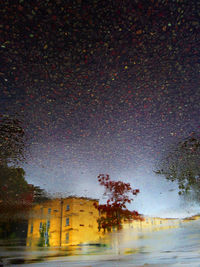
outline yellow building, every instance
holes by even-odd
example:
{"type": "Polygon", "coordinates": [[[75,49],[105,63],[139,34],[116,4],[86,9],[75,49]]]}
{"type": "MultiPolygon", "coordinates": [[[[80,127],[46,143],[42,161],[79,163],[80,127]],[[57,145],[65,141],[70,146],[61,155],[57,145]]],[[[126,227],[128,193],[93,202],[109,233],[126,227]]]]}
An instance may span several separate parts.
{"type": "Polygon", "coordinates": [[[59,198],[47,201],[41,204],[35,205],[32,211],[31,210],[30,217],[28,223],[27,246],[47,246],[58,247],[72,245],[76,245],[81,243],[93,241],[93,242],[98,241],[99,236],[97,220],[98,216],[98,210],[94,206],[94,202],[99,202],[95,199],[72,197],[67,198],[59,199],[59,198]]]}
{"type": "MultiPolygon", "coordinates": [[[[68,197],[66,198],[60,198],[49,200],[40,204],[35,205],[31,211],[28,223],[27,246],[40,246],[63,247],[71,245],[76,245],[86,243],[98,243],[104,235],[103,230],[99,233],[97,220],[99,217],[99,211],[94,207],[94,202],[98,203],[98,200],[94,199],[79,197],[68,197]]],[[[155,217],[149,217],[145,216],[143,220],[134,220],[130,222],[123,222],[123,229],[128,233],[136,233],[136,237],[139,232],[163,230],[180,226],[181,221],[177,219],[166,219],[155,217]]],[[[112,232],[116,231],[113,227],[112,232]]]]}
{"type": "Polygon", "coordinates": [[[195,220],[200,220],[200,215],[198,214],[196,215],[192,215],[194,216],[184,218],[183,221],[185,222],[189,222],[195,220]]]}
{"type": "Polygon", "coordinates": [[[136,231],[146,231],[144,230],[153,231],[162,230],[172,228],[179,227],[181,223],[181,219],[167,218],[152,217],[144,216],[144,220],[142,221],[138,221],[126,222],[123,226],[124,229],[130,228],[136,231]]]}

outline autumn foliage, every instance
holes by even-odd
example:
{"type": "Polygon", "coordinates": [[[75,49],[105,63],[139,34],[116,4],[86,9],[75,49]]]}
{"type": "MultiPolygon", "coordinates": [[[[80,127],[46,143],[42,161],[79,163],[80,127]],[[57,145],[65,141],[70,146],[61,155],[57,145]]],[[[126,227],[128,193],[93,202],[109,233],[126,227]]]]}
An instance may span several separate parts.
{"type": "Polygon", "coordinates": [[[122,226],[122,222],[125,221],[139,220],[143,220],[143,217],[136,211],[131,211],[127,209],[126,205],[134,200],[129,195],[135,196],[139,193],[139,189],[132,189],[129,183],[125,183],[121,181],[111,181],[109,175],[100,174],[98,177],[98,181],[102,187],[103,185],[105,189],[105,194],[108,198],[107,203],[100,205],[96,203],[94,205],[99,211],[99,216],[98,220],[99,230],[103,229],[105,233],[105,231],[111,231],[112,228],[120,229],[122,226]]]}

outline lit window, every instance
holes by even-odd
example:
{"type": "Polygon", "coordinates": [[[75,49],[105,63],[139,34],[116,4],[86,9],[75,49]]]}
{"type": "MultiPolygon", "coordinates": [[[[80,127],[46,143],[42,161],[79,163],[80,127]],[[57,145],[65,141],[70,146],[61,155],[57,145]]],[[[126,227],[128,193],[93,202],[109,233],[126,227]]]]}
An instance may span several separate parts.
{"type": "Polygon", "coordinates": [[[42,229],[42,222],[40,222],[39,230],[41,231],[42,229]]]}
{"type": "Polygon", "coordinates": [[[30,233],[33,233],[33,224],[32,224],[30,229],[30,233]]]}
{"type": "Polygon", "coordinates": [[[51,208],[48,209],[48,214],[52,213],[51,212],[51,208]]]}
{"type": "Polygon", "coordinates": [[[66,243],[70,242],[69,241],[69,233],[66,233],[66,243]]]}
{"type": "Polygon", "coordinates": [[[66,211],[69,211],[70,210],[70,206],[68,204],[66,207],[66,211]]]}
{"type": "Polygon", "coordinates": [[[47,227],[50,228],[50,221],[47,221],[47,227]]]}
{"type": "Polygon", "coordinates": [[[66,226],[69,226],[69,218],[66,218],[66,226]]]}

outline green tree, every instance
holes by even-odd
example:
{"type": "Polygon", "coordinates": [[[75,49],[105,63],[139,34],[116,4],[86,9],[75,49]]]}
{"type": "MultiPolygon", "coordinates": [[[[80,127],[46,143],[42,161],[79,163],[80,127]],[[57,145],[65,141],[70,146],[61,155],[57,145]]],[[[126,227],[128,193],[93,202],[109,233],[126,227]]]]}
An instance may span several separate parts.
{"type": "Polygon", "coordinates": [[[47,224],[45,222],[44,224],[43,222],[42,227],[40,231],[40,236],[38,244],[39,248],[40,247],[50,246],[49,241],[49,228],[47,224]]]}
{"type": "Polygon", "coordinates": [[[98,181],[102,187],[103,185],[105,189],[105,194],[108,198],[107,203],[100,205],[94,202],[94,206],[99,210],[100,216],[97,221],[99,226],[99,231],[102,229],[109,232],[114,228],[120,229],[122,226],[122,221],[143,220],[143,217],[136,211],[131,211],[127,209],[127,204],[132,202],[134,200],[129,195],[135,195],[135,196],[139,193],[139,189],[132,189],[129,183],[125,183],[121,181],[111,181],[109,175],[100,174],[98,177],[98,181]]]}
{"type": "Polygon", "coordinates": [[[184,195],[192,194],[196,198],[200,198],[199,194],[200,190],[200,136],[193,134],[176,145],[175,145],[159,163],[155,172],[158,175],[162,175],[168,180],[173,181],[171,182],[177,181],[179,188],[179,195],[185,194],[184,195]]]}
{"type": "Polygon", "coordinates": [[[36,205],[36,203],[41,203],[50,199],[50,195],[43,189],[38,186],[33,186],[33,201],[36,205]]]}
{"type": "Polygon", "coordinates": [[[33,200],[33,192],[32,190],[25,179],[25,173],[23,169],[18,167],[14,167],[2,166],[1,164],[0,169],[0,207],[1,219],[5,218],[5,219],[10,217],[14,219],[15,216],[20,215],[20,212],[26,213],[32,204],[33,200]]]}
{"type": "Polygon", "coordinates": [[[10,167],[1,165],[0,168],[0,209],[1,219],[5,217],[5,219],[10,217],[14,219],[15,216],[20,217],[18,216],[26,215],[27,211],[31,208],[34,203],[40,203],[49,199],[49,197],[46,191],[37,186],[32,185],[28,184],[25,178],[25,172],[22,168],[18,167],[10,167]]]}
{"type": "Polygon", "coordinates": [[[7,216],[17,214],[18,211],[26,208],[26,203],[31,202],[32,200],[32,196],[30,188],[28,184],[25,179],[25,174],[24,170],[16,165],[24,160],[25,142],[25,134],[22,126],[22,122],[16,118],[12,118],[8,116],[3,116],[0,120],[0,205],[1,215],[7,213],[7,216]]]}
{"type": "Polygon", "coordinates": [[[12,236],[19,236],[19,233],[15,230],[21,225],[26,228],[24,222],[27,219],[29,210],[32,206],[33,203],[37,203],[46,200],[48,197],[46,192],[42,189],[33,185],[29,185],[25,179],[25,171],[19,167],[19,163],[25,161],[25,134],[20,120],[15,118],[10,118],[5,116],[0,119],[0,238],[4,238],[6,239],[12,236]]]}

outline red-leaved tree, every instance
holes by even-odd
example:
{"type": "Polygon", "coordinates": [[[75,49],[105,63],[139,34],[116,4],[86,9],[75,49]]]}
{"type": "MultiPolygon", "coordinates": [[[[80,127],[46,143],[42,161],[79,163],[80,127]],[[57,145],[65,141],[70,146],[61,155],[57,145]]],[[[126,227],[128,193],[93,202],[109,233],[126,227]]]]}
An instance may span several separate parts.
{"type": "Polygon", "coordinates": [[[121,229],[123,221],[143,220],[143,217],[136,211],[131,211],[127,209],[126,205],[134,200],[129,195],[135,196],[139,193],[139,189],[132,189],[129,183],[125,183],[121,181],[111,181],[109,175],[100,174],[98,177],[98,181],[100,185],[105,187],[105,191],[104,195],[108,196],[107,204],[99,204],[95,203],[94,205],[99,211],[99,215],[98,222],[99,232],[102,228],[104,231],[111,231],[112,227],[116,227],[117,229],[121,229]]]}

